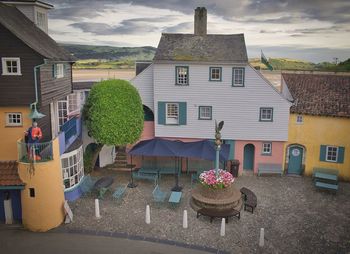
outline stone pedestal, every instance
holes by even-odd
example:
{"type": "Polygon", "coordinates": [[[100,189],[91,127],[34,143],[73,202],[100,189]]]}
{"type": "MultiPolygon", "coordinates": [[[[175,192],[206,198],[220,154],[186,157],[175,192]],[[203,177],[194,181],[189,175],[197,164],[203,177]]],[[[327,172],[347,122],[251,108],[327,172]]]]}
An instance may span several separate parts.
{"type": "Polygon", "coordinates": [[[192,191],[192,197],[190,203],[192,208],[197,211],[202,208],[214,208],[220,210],[234,209],[240,212],[242,205],[242,200],[240,191],[234,187],[234,183],[229,187],[222,189],[214,189],[206,187],[199,183],[192,191]]]}

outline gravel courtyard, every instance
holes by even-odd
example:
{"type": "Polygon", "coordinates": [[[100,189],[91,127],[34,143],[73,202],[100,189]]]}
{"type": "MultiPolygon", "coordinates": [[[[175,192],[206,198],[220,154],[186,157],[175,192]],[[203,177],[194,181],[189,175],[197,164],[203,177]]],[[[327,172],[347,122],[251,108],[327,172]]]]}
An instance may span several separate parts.
{"type": "MultiPolygon", "coordinates": [[[[315,190],[310,177],[270,177],[242,176],[237,178],[234,183],[236,188],[247,187],[256,193],[259,204],[253,214],[242,210],[240,221],[233,217],[226,226],[226,237],[220,237],[220,228],[221,222],[218,218],[211,223],[207,217],[196,218],[196,214],[191,208],[189,204],[191,188],[189,175],[183,174],[180,179],[180,184],[183,188],[183,197],[179,206],[174,208],[168,204],[158,207],[152,202],[153,183],[149,181],[138,181],[138,187],[134,189],[127,189],[123,201],[119,203],[112,199],[111,192],[107,193],[104,200],[100,201],[101,217],[98,221],[94,216],[94,194],[69,203],[74,214],[74,222],[63,227],[70,230],[78,229],[108,232],[116,232],[139,236],[142,236],[210,247],[229,252],[238,253],[350,253],[350,184],[341,182],[337,195],[315,190]],[[260,227],[265,229],[265,245],[261,250],[258,245],[260,227]],[[151,225],[145,224],[145,208],[148,203],[151,207],[151,225]],[[182,229],[182,217],[184,208],[188,210],[188,229],[182,229]]],[[[129,178],[129,173],[103,170],[98,175],[111,175],[115,178],[112,190],[117,185],[127,185],[129,178]]],[[[174,176],[162,176],[159,187],[164,191],[169,191],[174,184],[174,176]]]]}

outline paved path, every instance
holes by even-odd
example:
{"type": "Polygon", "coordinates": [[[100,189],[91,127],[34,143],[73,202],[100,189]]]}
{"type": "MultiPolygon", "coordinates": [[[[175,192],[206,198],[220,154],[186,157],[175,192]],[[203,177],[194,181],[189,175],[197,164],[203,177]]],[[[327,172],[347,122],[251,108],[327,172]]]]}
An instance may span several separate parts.
{"type": "Polygon", "coordinates": [[[208,252],[179,247],[165,244],[142,241],[119,238],[102,236],[98,236],[67,233],[34,233],[15,227],[0,225],[0,253],[12,254],[24,253],[47,254],[67,254],[71,253],[78,254],[91,254],[89,253],[108,254],[116,253],[129,254],[139,253],[148,254],[161,254],[165,253],[170,254],[180,254],[184,253],[189,254],[204,254],[208,252]]]}

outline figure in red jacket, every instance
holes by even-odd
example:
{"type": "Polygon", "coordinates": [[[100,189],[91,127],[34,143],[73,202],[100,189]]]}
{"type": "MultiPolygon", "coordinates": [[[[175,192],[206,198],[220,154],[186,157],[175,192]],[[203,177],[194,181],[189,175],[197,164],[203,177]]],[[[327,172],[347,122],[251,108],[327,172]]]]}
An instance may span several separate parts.
{"type": "Polygon", "coordinates": [[[28,157],[29,158],[33,158],[34,154],[35,156],[35,160],[40,160],[41,158],[39,154],[40,153],[38,144],[36,145],[42,137],[42,133],[41,128],[37,126],[37,122],[33,121],[32,125],[25,133],[25,142],[27,143],[28,157]]]}

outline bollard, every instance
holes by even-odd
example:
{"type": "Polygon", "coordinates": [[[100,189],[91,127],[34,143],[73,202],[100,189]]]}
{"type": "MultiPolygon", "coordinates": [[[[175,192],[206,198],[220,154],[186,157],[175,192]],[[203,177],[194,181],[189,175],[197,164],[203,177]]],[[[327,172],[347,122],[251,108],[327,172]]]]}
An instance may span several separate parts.
{"type": "Polygon", "coordinates": [[[225,236],[225,218],[222,218],[221,226],[220,235],[221,236],[225,236]]]}
{"type": "Polygon", "coordinates": [[[264,246],[264,228],[261,228],[260,231],[259,246],[262,247],[264,246]]]}
{"type": "Polygon", "coordinates": [[[102,216],[100,216],[99,201],[98,199],[95,199],[95,214],[96,218],[100,218],[102,216]]]}
{"type": "Polygon", "coordinates": [[[188,223],[187,210],[184,210],[183,215],[183,228],[186,228],[184,229],[188,228],[188,223]]]}
{"type": "Polygon", "coordinates": [[[148,204],[146,207],[146,216],[145,220],[146,224],[150,224],[150,207],[148,204]]]}

